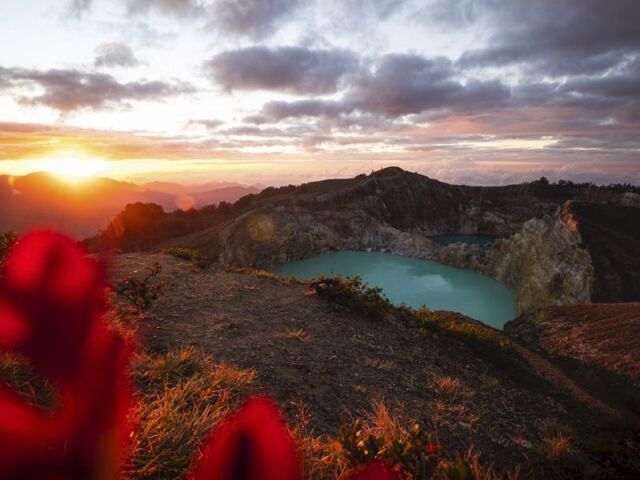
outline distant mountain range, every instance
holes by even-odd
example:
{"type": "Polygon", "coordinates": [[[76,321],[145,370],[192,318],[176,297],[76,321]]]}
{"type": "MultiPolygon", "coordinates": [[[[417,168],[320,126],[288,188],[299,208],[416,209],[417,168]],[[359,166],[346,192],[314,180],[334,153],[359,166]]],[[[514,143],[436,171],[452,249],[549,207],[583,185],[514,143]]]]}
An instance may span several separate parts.
{"type": "Polygon", "coordinates": [[[234,202],[243,196],[261,191],[257,187],[222,182],[191,186],[165,182],[156,182],[143,185],[101,177],[92,178],[76,183],[66,181],[54,175],[40,172],[22,176],[0,175],[0,232],[10,230],[21,232],[36,227],[48,227],[62,230],[78,238],[83,238],[96,233],[107,225],[112,217],[121,211],[127,204],[139,202],[160,204],[167,212],[182,208],[198,207],[223,202],[234,202]]]}

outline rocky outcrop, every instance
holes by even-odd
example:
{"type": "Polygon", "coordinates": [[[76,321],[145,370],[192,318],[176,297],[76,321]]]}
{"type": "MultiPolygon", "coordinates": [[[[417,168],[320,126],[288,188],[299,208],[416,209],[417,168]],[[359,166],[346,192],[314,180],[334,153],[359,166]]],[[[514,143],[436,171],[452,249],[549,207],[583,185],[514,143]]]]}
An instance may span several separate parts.
{"type": "Polygon", "coordinates": [[[325,211],[315,211],[278,207],[274,209],[265,209],[251,212],[239,218],[221,232],[221,250],[219,256],[221,262],[252,266],[260,268],[315,256],[329,251],[350,250],[364,250],[383,251],[418,258],[428,258],[438,245],[423,235],[399,230],[359,210],[325,211]]]}
{"type": "Polygon", "coordinates": [[[476,271],[493,277],[515,288],[518,294],[518,308],[519,312],[551,305],[561,305],[590,302],[592,293],[593,269],[589,252],[584,247],[569,202],[557,215],[526,221],[518,232],[506,239],[497,241],[489,248],[459,244],[443,248],[434,254],[433,259],[440,262],[476,271]]]}

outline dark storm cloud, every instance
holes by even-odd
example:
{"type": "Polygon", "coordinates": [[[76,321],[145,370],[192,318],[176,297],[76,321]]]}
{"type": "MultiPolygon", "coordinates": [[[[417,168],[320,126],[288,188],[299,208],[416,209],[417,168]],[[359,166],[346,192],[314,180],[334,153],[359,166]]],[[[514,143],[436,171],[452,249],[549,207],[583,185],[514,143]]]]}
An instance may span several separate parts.
{"type": "Polygon", "coordinates": [[[53,70],[41,71],[25,69],[9,69],[0,67],[0,85],[5,85],[1,88],[17,90],[13,92],[19,102],[28,105],[43,105],[58,110],[63,113],[83,109],[95,109],[111,107],[131,101],[142,100],[160,100],[170,96],[195,92],[193,87],[185,83],[170,83],[159,81],[151,81],[143,80],[121,83],[108,74],[88,73],[75,70],[53,70]],[[24,88],[32,90],[34,86],[42,90],[35,93],[23,93],[24,88]]]}
{"type": "Polygon", "coordinates": [[[605,71],[624,59],[625,55],[636,53],[640,45],[640,3],[636,0],[484,0],[476,3],[479,10],[478,16],[485,16],[494,30],[487,47],[466,52],[461,58],[461,65],[482,66],[498,66],[512,64],[525,64],[530,70],[553,75],[592,73],[605,71]]]}
{"type": "Polygon", "coordinates": [[[134,54],[131,48],[121,43],[114,42],[100,45],[96,50],[97,54],[94,63],[95,67],[132,67],[137,65],[140,63],[134,54]]]}
{"type": "Polygon", "coordinates": [[[568,80],[561,88],[562,91],[578,94],[584,96],[590,96],[605,97],[618,102],[623,101],[636,102],[640,102],[640,70],[638,71],[630,71],[615,73],[600,77],[579,77],[568,80]]]}
{"type": "Polygon", "coordinates": [[[274,90],[299,94],[318,94],[334,92],[339,89],[342,81],[356,70],[358,65],[357,59],[352,53],[341,50],[312,50],[302,47],[281,47],[272,49],[265,47],[256,46],[243,49],[224,52],[212,58],[205,66],[212,79],[228,90],[274,90]]]}
{"type": "Polygon", "coordinates": [[[344,102],[340,102],[325,100],[318,100],[309,99],[290,102],[275,101],[265,104],[262,110],[262,115],[274,121],[280,121],[287,118],[308,117],[325,117],[334,118],[344,113],[348,113],[353,110],[353,107],[348,105],[344,102]]]}
{"type": "Polygon", "coordinates": [[[255,40],[271,35],[281,23],[291,16],[301,4],[301,0],[218,0],[212,5],[211,12],[214,24],[221,32],[246,36],[255,40]]]}
{"type": "Polygon", "coordinates": [[[360,80],[359,84],[348,94],[348,102],[356,105],[360,110],[392,117],[419,113],[429,110],[437,110],[441,109],[468,112],[497,108],[506,103],[510,94],[509,89],[496,80],[487,81],[469,80],[464,84],[455,78],[456,74],[449,59],[443,58],[430,59],[415,55],[392,54],[382,57],[374,74],[360,80]]]}
{"type": "Polygon", "coordinates": [[[260,116],[273,121],[280,121],[287,118],[311,116],[316,117],[336,117],[356,111],[393,118],[430,111],[455,112],[470,113],[485,110],[497,109],[507,104],[510,97],[510,90],[497,80],[488,81],[470,80],[463,84],[456,77],[456,72],[451,62],[445,58],[436,58],[430,59],[416,55],[391,54],[382,57],[373,73],[361,73],[341,101],[307,99],[291,102],[270,102],[264,105],[260,116]]]}

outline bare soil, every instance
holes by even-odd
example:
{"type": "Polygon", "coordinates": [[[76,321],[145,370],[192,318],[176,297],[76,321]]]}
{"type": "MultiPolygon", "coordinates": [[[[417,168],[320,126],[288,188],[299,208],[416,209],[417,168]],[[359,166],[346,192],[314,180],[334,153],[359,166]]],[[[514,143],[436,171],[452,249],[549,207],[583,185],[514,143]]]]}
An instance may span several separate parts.
{"type": "Polygon", "coordinates": [[[274,279],[200,268],[164,254],[122,254],[113,259],[113,282],[133,272],[144,274],[155,261],[163,266],[159,278],[165,287],[164,294],[147,313],[141,332],[142,342],[151,350],[162,351],[185,345],[199,347],[218,361],[256,370],[259,387],[278,400],[292,422],[301,403],[309,409],[314,429],[319,434],[337,435],[340,424],[351,417],[371,411],[372,400],[382,400],[406,416],[438,431],[441,441],[451,454],[462,453],[471,445],[481,450],[485,460],[506,469],[522,463],[526,471],[538,472],[536,478],[581,478],[581,474],[602,478],[625,478],[609,462],[594,455],[591,445],[593,438],[637,446],[635,438],[622,431],[613,407],[585,392],[582,398],[565,385],[572,381],[559,369],[528,348],[522,347],[536,381],[514,378],[446,334],[429,334],[400,323],[374,320],[338,310],[322,298],[311,295],[305,286],[274,279]],[[542,447],[550,425],[558,425],[570,438],[574,453],[571,466],[550,463],[542,454],[542,447]],[[460,381],[460,388],[446,389],[447,377],[460,381]]]}
{"type": "Polygon", "coordinates": [[[550,360],[585,390],[589,391],[591,395],[623,411],[640,416],[640,303],[623,303],[619,304],[594,304],[551,307],[526,314],[506,325],[505,331],[530,349],[550,360]]]}

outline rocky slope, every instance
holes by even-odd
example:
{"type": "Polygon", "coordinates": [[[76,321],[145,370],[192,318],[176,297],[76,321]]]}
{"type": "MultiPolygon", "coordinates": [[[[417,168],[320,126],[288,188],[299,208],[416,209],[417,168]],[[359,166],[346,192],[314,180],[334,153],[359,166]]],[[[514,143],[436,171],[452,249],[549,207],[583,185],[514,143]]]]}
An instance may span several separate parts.
{"type": "Polygon", "coordinates": [[[572,188],[535,183],[501,187],[474,187],[450,185],[396,168],[388,168],[372,174],[344,180],[330,180],[306,184],[278,195],[258,199],[231,221],[174,241],[169,244],[196,248],[221,263],[231,263],[262,268],[337,250],[374,250],[432,260],[481,272],[505,282],[518,290],[520,312],[545,306],[600,301],[640,300],[640,237],[624,218],[640,221],[636,196],[595,188],[572,188]],[[446,233],[485,234],[503,237],[488,249],[467,245],[443,246],[431,240],[431,236],[446,233]]]}

